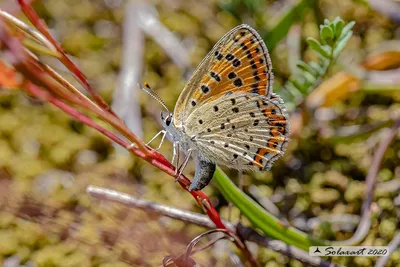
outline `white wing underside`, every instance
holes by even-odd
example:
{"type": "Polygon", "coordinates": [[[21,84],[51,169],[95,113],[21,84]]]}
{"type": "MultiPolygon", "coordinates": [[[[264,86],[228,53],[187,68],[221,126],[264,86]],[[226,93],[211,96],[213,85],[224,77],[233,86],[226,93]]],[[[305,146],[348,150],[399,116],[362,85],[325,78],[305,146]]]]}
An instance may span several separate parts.
{"type": "Polygon", "coordinates": [[[281,104],[282,100],[278,96],[273,94],[268,97],[255,94],[246,94],[234,93],[229,96],[217,99],[198,108],[193,112],[190,115],[184,123],[185,127],[185,131],[188,136],[193,137],[198,150],[204,157],[218,164],[224,165],[231,168],[240,169],[266,170],[270,168],[275,160],[283,154],[288,138],[288,132],[287,115],[281,104]]]}

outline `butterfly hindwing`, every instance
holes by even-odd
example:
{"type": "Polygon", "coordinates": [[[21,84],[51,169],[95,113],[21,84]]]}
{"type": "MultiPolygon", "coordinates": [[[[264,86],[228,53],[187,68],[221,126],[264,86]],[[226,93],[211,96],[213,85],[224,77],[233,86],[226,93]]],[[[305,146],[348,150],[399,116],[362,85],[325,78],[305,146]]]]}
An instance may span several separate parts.
{"type": "Polygon", "coordinates": [[[198,149],[204,156],[213,161],[226,166],[237,169],[268,170],[276,159],[283,155],[288,140],[289,130],[288,118],[282,104],[282,100],[276,95],[272,94],[268,97],[259,95],[254,93],[242,93],[236,92],[227,97],[219,98],[206,103],[191,113],[185,122],[186,128],[186,133],[190,136],[197,136],[194,140],[198,149]]]}
{"type": "Polygon", "coordinates": [[[229,32],[217,43],[198,67],[190,80],[183,90],[177,102],[174,112],[174,120],[177,125],[182,125],[183,121],[195,110],[205,104],[226,95],[239,92],[244,93],[250,93],[267,96],[272,92],[273,73],[269,56],[267,49],[262,39],[254,29],[247,25],[240,25],[229,32]]]}

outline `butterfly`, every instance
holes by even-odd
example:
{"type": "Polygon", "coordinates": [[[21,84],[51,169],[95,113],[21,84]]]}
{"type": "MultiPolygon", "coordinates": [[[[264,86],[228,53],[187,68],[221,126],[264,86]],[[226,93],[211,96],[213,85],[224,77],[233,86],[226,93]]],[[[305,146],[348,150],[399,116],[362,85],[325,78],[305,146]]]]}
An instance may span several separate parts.
{"type": "MultiPolygon", "coordinates": [[[[240,170],[269,170],[277,159],[283,155],[288,141],[289,129],[289,121],[282,99],[272,92],[273,75],[271,62],[267,48],[259,34],[250,26],[243,24],[232,29],[221,38],[199,65],[179,96],[173,113],[169,112],[166,106],[150,87],[142,88],[161,103],[168,112],[161,112],[162,123],[164,130],[159,132],[164,134],[158,149],[164,140],[165,136],[173,142],[173,162],[177,154],[177,166],[179,166],[179,150],[183,151],[186,157],[179,169],[179,178],[191,157],[194,159],[196,169],[189,191],[200,190],[206,186],[211,180],[217,164],[240,170]]],[[[156,138],[157,134],[149,143],[156,138]]]]}

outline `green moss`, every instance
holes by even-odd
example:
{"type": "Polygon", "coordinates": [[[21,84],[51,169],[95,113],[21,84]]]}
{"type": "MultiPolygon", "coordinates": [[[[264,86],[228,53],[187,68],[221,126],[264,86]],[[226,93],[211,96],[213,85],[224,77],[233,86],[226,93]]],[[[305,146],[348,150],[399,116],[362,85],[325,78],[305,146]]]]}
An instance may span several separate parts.
{"type": "Polygon", "coordinates": [[[367,257],[354,257],[354,262],[359,266],[363,266],[368,267],[373,265],[372,262],[371,258],[367,257]]]}
{"type": "Polygon", "coordinates": [[[344,196],[345,196],[345,200],[348,202],[354,202],[354,201],[363,199],[365,188],[365,184],[358,181],[352,181],[347,188],[347,189],[344,196]]]}
{"type": "Polygon", "coordinates": [[[380,236],[385,238],[389,240],[392,238],[394,234],[397,229],[397,222],[389,219],[386,219],[381,222],[379,226],[379,232],[380,236]]]}
{"type": "Polygon", "coordinates": [[[42,228],[37,224],[24,220],[18,220],[16,232],[16,236],[20,243],[25,245],[29,247],[36,246],[34,245],[38,243],[38,241],[44,237],[44,234],[42,228]]]}
{"type": "Polygon", "coordinates": [[[381,209],[389,211],[393,211],[394,209],[394,204],[392,199],[386,198],[383,198],[379,199],[377,203],[378,203],[378,205],[381,209]]]}
{"type": "Polygon", "coordinates": [[[84,266],[90,266],[91,264],[91,260],[89,256],[85,253],[78,251],[74,251],[66,256],[62,261],[59,266],[64,267],[84,266]]]}
{"type": "Polygon", "coordinates": [[[52,267],[59,266],[60,262],[61,264],[65,258],[65,255],[63,250],[58,246],[53,246],[55,247],[47,247],[37,251],[32,255],[32,259],[33,259],[35,263],[37,263],[39,267],[52,267]]]}
{"type": "Polygon", "coordinates": [[[15,216],[12,214],[5,211],[0,211],[0,229],[4,229],[11,228],[13,224],[15,221],[15,216]]]}
{"type": "Polygon", "coordinates": [[[12,255],[16,253],[17,253],[19,245],[17,237],[15,233],[10,229],[8,230],[0,230],[0,241],[1,239],[0,246],[0,255],[5,256],[12,255]]]}
{"type": "Polygon", "coordinates": [[[323,188],[319,188],[321,189],[316,189],[311,191],[311,198],[312,202],[319,204],[329,204],[334,202],[338,200],[340,196],[339,192],[337,190],[333,189],[323,188]]]}

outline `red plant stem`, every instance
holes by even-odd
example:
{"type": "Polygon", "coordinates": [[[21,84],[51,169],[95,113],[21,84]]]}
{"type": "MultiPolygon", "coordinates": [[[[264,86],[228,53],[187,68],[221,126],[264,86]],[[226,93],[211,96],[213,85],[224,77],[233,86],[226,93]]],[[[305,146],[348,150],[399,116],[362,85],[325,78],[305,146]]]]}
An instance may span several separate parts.
{"type": "Polygon", "coordinates": [[[8,44],[9,49],[13,51],[15,62],[14,66],[25,75],[36,81],[40,81],[40,85],[45,84],[45,87],[52,89],[52,91],[71,102],[90,110],[96,114],[105,121],[110,124],[132,142],[136,144],[138,148],[145,152],[147,157],[151,157],[152,153],[140,139],[126,127],[125,123],[111,112],[106,110],[83,97],[78,93],[71,90],[64,90],[64,87],[68,88],[69,86],[55,75],[54,71],[34,57],[26,52],[20,41],[14,38],[3,29],[1,32],[3,41],[8,44]],[[50,74],[51,79],[47,74],[50,74]]]}
{"type": "Polygon", "coordinates": [[[18,0],[19,5],[20,5],[23,12],[37,29],[53,44],[56,49],[61,55],[61,60],[64,64],[76,77],[92,96],[95,102],[102,108],[106,111],[112,114],[119,120],[119,118],[108,105],[94,89],[90,84],[85,76],[79,69],[69,58],[61,46],[53,37],[50,33],[46,25],[43,23],[38,15],[30,5],[24,0],[18,0]]]}
{"type": "MultiPolygon", "coordinates": [[[[41,86],[45,86],[50,91],[58,92],[61,90],[54,88],[60,85],[53,80],[46,79],[43,74],[43,71],[38,64],[35,64],[27,54],[19,40],[13,37],[7,33],[2,22],[0,20],[0,39],[5,43],[9,50],[8,51],[13,55],[12,64],[19,69],[28,77],[31,77],[32,81],[38,82],[41,86]]],[[[42,89],[31,82],[28,82],[24,89],[44,101],[48,101],[76,119],[89,126],[95,129],[113,141],[127,149],[129,143],[119,137],[115,134],[95,123],[91,119],[79,112],[50,93],[42,89]]],[[[174,166],[162,155],[156,152],[146,153],[147,149],[143,150],[131,146],[130,151],[136,155],[144,159],[154,166],[173,177],[176,177],[174,166]]],[[[211,203],[206,194],[201,191],[195,191],[190,193],[218,228],[227,229],[221,220],[220,216],[211,203]]],[[[181,187],[188,191],[188,187],[190,184],[190,180],[182,174],[179,180],[181,187]]],[[[87,109],[87,106],[80,104],[80,106],[87,109]]],[[[26,2],[22,1],[23,5],[26,2]]],[[[106,114],[110,112],[105,111],[106,114]]],[[[73,102],[77,102],[70,99],[73,102]]]]}
{"type": "MultiPolygon", "coordinates": [[[[66,113],[85,124],[97,130],[111,140],[126,148],[131,144],[115,134],[95,123],[93,120],[81,113],[58,98],[52,93],[59,93],[68,100],[87,110],[91,110],[87,104],[85,99],[62,89],[63,84],[53,76],[42,68],[43,66],[26,52],[19,40],[11,36],[3,26],[2,20],[0,23],[0,38],[6,45],[12,57],[11,63],[27,77],[31,78],[32,82],[26,82],[24,88],[28,92],[40,99],[48,101],[59,108],[66,113]],[[49,92],[40,88],[38,85],[45,87],[49,92]]],[[[95,92],[88,82],[86,87],[94,99],[98,98],[96,102],[104,112],[100,116],[121,133],[123,133],[130,141],[140,140],[134,143],[138,144],[138,148],[131,146],[129,150],[137,156],[144,159],[154,166],[173,177],[176,177],[174,166],[162,155],[156,152],[150,151],[145,147],[141,147],[142,141],[135,136],[125,125],[120,118],[113,113],[108,107],[100,96],[95,92]],[[100,106],[102,102],[107,106],[100,106]]],[[[26,4],[24,0],[19,0],[22,9],[30,19],[38,28],[53,44],[62,55],[64,59],[62,61],[74,73],[82,74],[81,76],[77,75],[82,81],[87,82],[86,78],[69,59],[61,48],[51,36],[45,25],[41,23],[40,19],[30,6],[26,4]]],[[[224,224],[206,194],[201,191],[189,192],[205,212],[216,227],[230,231],[224,224]]],[[[182,175],[178,181],[181,187],[187,191],[191,181],[186,177],[182,175]]],[[[245,254],[248,252],[245,248],[244,252],[245,254]]]]}
{"type": "MultiPolygon", "coordinates": [[[[89,118],[55,97],[48,92],[41,89],[31,82],[27,82],[25,88],[29,92],[44,101],[48,101],[76,119],[89,126],[95,129],[113,141],[125,148],[130,144],[115,134],[102,127],[94,122],[89,118]]],[[[205,193],[201,191],[195,191],[190,193],[204,210],[205,210],[210,219],[213,221],[217,228],[225,229],[229,230],[223,223],[218,213],[213,206],[205,193]]],[[[176,176],[174,168],[172,164],[166,160],[164,156],[158,153],[155,153],[153,158],[146,157],[145,153],[137,148],[133,147],[129,150],[139,157],[144,159],[164,172],[174,177],[176,176]]],[[[179,185],[187,191],[191,181],[183,175],[179,178],[179,185]]]]}

